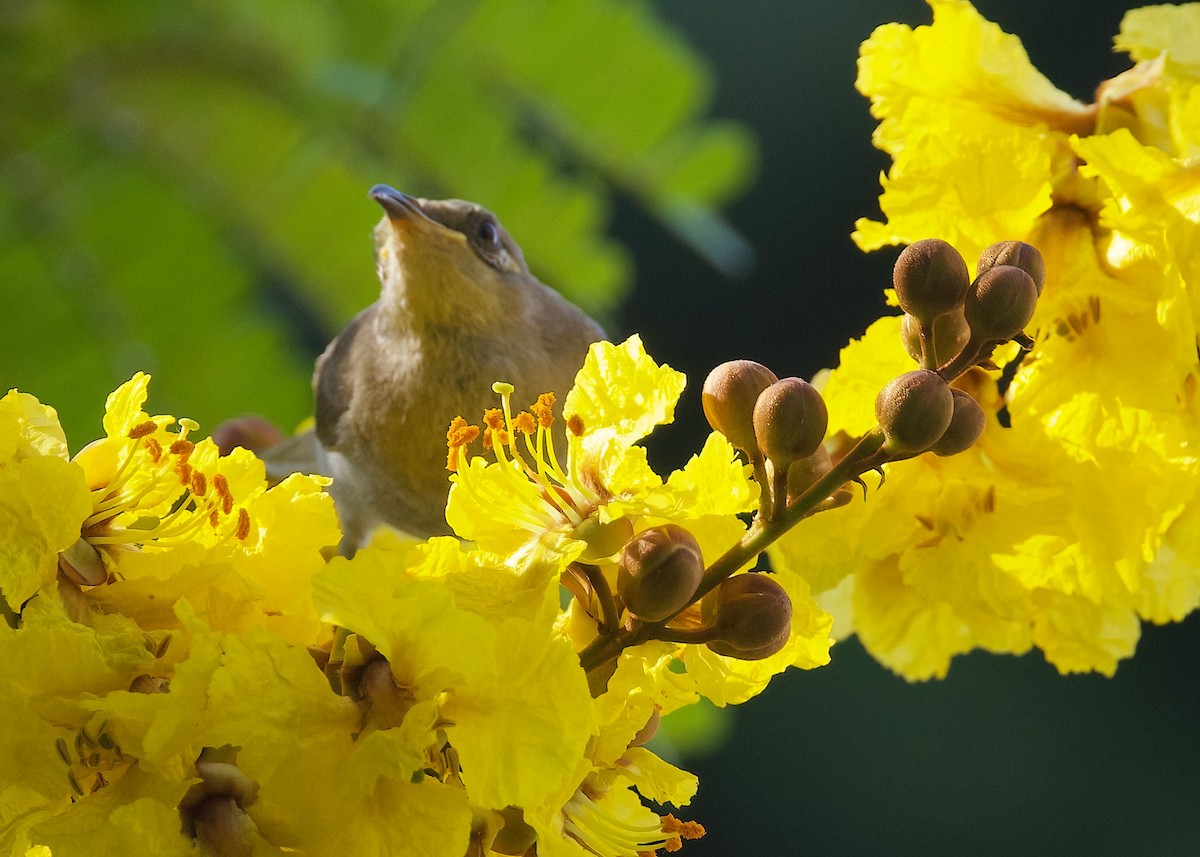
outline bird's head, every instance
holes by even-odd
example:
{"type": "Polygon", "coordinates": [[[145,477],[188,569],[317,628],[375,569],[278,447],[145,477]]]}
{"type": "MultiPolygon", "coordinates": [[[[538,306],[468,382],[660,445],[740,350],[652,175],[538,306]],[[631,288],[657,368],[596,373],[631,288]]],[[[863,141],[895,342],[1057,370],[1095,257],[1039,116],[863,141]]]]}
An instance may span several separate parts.
{"type": "Polygon", "coordinates": [[[460,200],[429,200],[412,197],[386,185],[375,185],[368,194],[384,209],[384,216],[375,229],[376,256],[384,303],[412,319],[431,324],[461,323],[473,317],[489,318],[532,278],[519,246],[490,211],[474,203],[460,200]]]}

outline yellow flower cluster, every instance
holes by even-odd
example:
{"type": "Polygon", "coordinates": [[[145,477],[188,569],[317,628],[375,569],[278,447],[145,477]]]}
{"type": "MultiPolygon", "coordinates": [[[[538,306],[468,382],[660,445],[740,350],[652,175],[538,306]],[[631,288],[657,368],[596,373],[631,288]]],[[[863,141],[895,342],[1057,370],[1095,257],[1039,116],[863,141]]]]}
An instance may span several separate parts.
{"type": "Polygon", "coordinates": [[[520,854],[535,842],[540,855],[634,855],[677,847],[704,829],[642,803],[687,805],[697,781],[644,748],[662,715],[705,695],[720,704],[747,699],[787,665],[817,666],[827,660],[829,622],[798,578],[785,583],[797,607],[789,642],[775,657],[753,663],[724,658],[697,645],[656,643],[625,654],[596,684],[581,667],[580,650],[598,628],[584,610],[560,608],[561,579],[573,590],[588,584],[581,562],[616,585],[613,558],[632,532],[662,522],[684,522],[708,552],[720,552],[739,539],[756,494],[733,450],[717,435],[685,469],[664,482],[651,471],[636,440],[671,415],[683,376],[653,363],[636,341],[596,345],[567,400],[571,441],[564,459],[557,457],[552,397],[543,395],[534,409],[541,432],[526,418],[491,420],[492,464],[465,454],[448,513],[470,545],[448,537],[414,545],[386,532],[351,559],[329,557],[340,536],[323,480],[296,475],[268,490],[261,462],[242,449],[222,458],[210,440],[191,441],[195,423],[144,413],[148,378],[140,374],[108,397],[104,438],[71,458],[53,410],[15,390],[0,400],[0,578],[6,622],[0,625],[0,684],[11,701],[0,737],[0,854],[193,853],[195,842],[215,853],[520,854]]]}
{"type": "MultiPolygon", "coordinates": [[[[312,608],[311,576],[326,564],[321,550],[338,539],[336,520],[322,480],[296,475],[268,491],[261,462],[243,450],[222,458],[210,440],[189,440],[196,424],[143,412],[149,378],[140,373],[108,397],[103,437],[71,458],[54,410],[15,390],[0,399],[0,589],[6,621],[0,625],[0,682],[7,704],[0,739],[0,852],[8,854],[193,853],[179,806],[198,785],[204,748],[241,747],[237,765],[262,786],[285,781],[289,793],[275,792],[269,800],[285,804],[302,795],[290,769],[310,751],[327,755],[330,728],[354,729],[353,703],[333,695],[303,647],[326,632],[312,608]]],[[[261,810],[286,815],[278,804],[261,810]]]]}
{"type": "Polygon", "coordinates": [[[887,223],[860,222],[856,238],[865,249],[943,236],[905,251],[900,296],[923,368],[914,372],[898,317],[881,319],[847,349],[821,389],[743,360],[719,366],[704,387],[706,414],[722,427],[681,470],[660,478],[637,442],[671,418],[685,379],[647,356],[639,339],[594,345],[559,411],[552,394],[496,383],[497,404],[476,427],[456,418],[447,435],[452,486],[445,516],[458,537],[414,543],[385,531],[351,558],[332,556],[341,536],[323,478],[296,475],[268,488],[262,463],[243,449],[222,457],[191,421],[145,413],[148,378],[140,373],[108,397],[103,438],[71,456],[54,410],[15,390],[0,400],[0,683],[8,701],[0,728],[0,854],[46,857],[80,854],[373,854],[639,857],[702,835],[704,828],[646,804],[686,806],[698,783],[645,747],[661,717],[704,697],[719,706],[747,701],[785,668],[826,664],[833,633],[856,633],[881,661],[911,679],[942,675],[957,652],[1042,650],[1060,669],[1109,671],[1135,647],[1140,620],[1175,621],[1200,604],[1196,386],[1200,224],[1200,71],[1179,39],[1200,28],[1197,6],[1130,12],[1118,41],[1139,63],[1083,106],[1055,89],[1031,67],[1020,46],[959,0],[935,0],[931,27],[882,26],[864,46],[859,81],[881,121],[876,142],[896,159],[881,200],[887,223]],[[967,337],[942,365],[938,310],[919,317],[942,280],[967,337]],[[1000,281],[1027,298],[1008,329],[990,328],[981,305],[1009,304],[1000,281]],[[888,487],[853,498],[845,483],[885,467],[888,487]],[[973,284],[962,260],[1001,240],[1009,256],[993,247],[973,284]],[[770,550],[773,572],[750,571],[764,546],[794,525],[770,550]],[[537,400],[514,413],[514,395],[537,400]]]}
{"type": "MultiPolygon", "coordinates": [[[[946,460],[925,456],[889,465],[885,491],[797,527],[771,551],[777,566],[802,570],[836,618],[835,634],[856,633],[876,658],[912,680],[944,675],[953,655],[976,648],[1019,654],[1037,646],[1059,670],[1111,672],[1137,645],[1140,621],[1175,622],[1200,605],[1200,506],[1197,502],[1197,330],[1200,302],[1200,73],[1190,35],[1200,29],[1200,6],[1157,6],[1128,12],[1115,43],[1137,62],[1131,70],[1099,86],[1094,104],[1081,104],[1057,89],[1031,65],[1019,41],[985,20],[965,0],[930,0],[934,23],[913,29],[899,24],[881,26],[862,47],[858,83],[879,121],[874,143],[894,158],[879,201],[887,222],[859,221],[854,239],[866,250],[940,235],[970,260],[992,241],[1015,238],[1037,246],[1046,261],[1045,287],[1029,329],[1037,344],[1021,361],[1008,351],[995,356],[1009,371],[968,375],[976,399],[991,404],[987,429],[971,451],[946,460]]],[[[898,343],[899,318],[883,318],[846,349],[824,388],[835,428],[857,435],[873,425],[867,393],[911,364],[898,343]]]]}

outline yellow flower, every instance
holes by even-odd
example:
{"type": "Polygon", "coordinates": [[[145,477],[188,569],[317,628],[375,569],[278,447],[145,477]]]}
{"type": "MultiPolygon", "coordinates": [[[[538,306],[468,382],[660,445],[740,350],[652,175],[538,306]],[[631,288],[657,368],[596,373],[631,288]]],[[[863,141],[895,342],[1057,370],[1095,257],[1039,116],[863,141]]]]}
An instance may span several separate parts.
{"type": "MultiPolygon", "coordinates": [[[[486,617],[457,605],[452,589],[441,580],[411,575],[402,564],[403,556],[373,545],[357,553],[352,560],[336,559],[316,577],[316,601],[325,619],[370,641],[385,660],[409,707],[433,701],[441,740],[431,732],[415,735],[419,751],[448,742],[463,765],[461,777],[475,805],[493,809],[531,804],[562,785],[571,774],[592,731],[591,697],[572,645],[553,630],[548,619],[486,617]]],[[[398,722],[407,722],[407,712],[400,710],[398,722]]],[[[495,575],[511,573],[497,567],[495,575]]]]}
{"type": "MultiPolygon", "coordinates": [[[[634,444],[655,426],[669,421],[685,379],[678,373],[654,363],[635,336],[619,346],[601,342],[593,346],[564,407],[569,433],[565,467],[554,450],[545,397],[528,413],[512,416],[507,385],[499,385],[504,407],[488,416],[484,437],[496,454],[496,463],[473,457],[453,478],[447,516],[458,535],[475,540],[481,548],[499,554],[540,557],[546,564],[567,570],[566,583],[576,597],[560,623],[581,650],[594,640],[607,606],[594,589],[599,580],[587,580],[573,560],[588,562],[610,590],[616,590],[619,549],[633,535],[664,524],[682,525],[694,537],[704,558],[711,562],[740,541],[747,527],[739,515],[757,508],[757,490],[728,440],[714,431],[699,454],[664,481],[649,468],[643,448],[634,444]]],[[[829,618],[816,606],[802,578],[780,577],[794,604],[792,635],[783,651],[756,662],[717,656],[702,645],[676,644],[673,650],[687,669],[694,690],[722,705],[744,701],[762,690],[772,676],[793,664],[807,669],[828,662],[829,618]]],[[[649,685],[666,680],[650,654],[641,679],[649,685]]],[[[701,621],[694,606],[675,623],[680,627],[694,627],[701,621]]]]}
{"type": "Polygon", "coordinates": [[[227,540],[246,540],[252,531],[249,513],[235,498],[226,475],[220,472],[212,443],[187,440],[196,423],[183,419],[177,432],[167,431],[174,418],[149,417],[141,410],[149,378],[140,373],[110,396],[104,420],[107,437],[88,446],[68,462],[65,441],[52,413],[30,397],[11,391],[0,414],[10,456],[0,463],[0,498],[12,511],[5,539],[14,560],[4,564],[0,585],[11,608],[16,609],[61,569],[70,579],[84,586],[107,582],[124,551],[168,548],[194,540],[211,545],[227,540]]]}
{"type": "Polygon", "coordinates": [[[125,691],[137,676],[157,671],[165,638],[149,636],[123,616],[102,617],[94,629],[70,619],[67,606],[53,588],[46,589],[22,611],[20,629],[0,627],[0,692],[14,704],[5,706],[0,741],[0,843],[7,846],[30,845],[25,832],[124,777],[132,760],[124,755],[105,718],[95,714],[92,703],[110,693],[125,691]]]}
{"type": "MultiPolygon", "coordinates": [[[[1030,328],[1037,342],[1002,389],[997,375],[974,372],[962,380],[992,416],[974,449],[946,460],[927,455],[887,466],[887,484],[867,499],[803,522],[770,551],[777,565],[803,573],[837,617],[836,634],[855,632],[879,659],[910,679],[944,675],[952,656],[976,647],[1017,654],[1037,645],[1061,671],[1111,671],[1137,645],[1139,618],[1178,618],[1200,605],[1196,552],[1182,533],[1197,492],[1196,347],[1200,183],[1189,158],[1200,143],[1191,106],[1200,100],[1186,36],[1200,20],[1195,7],[1157,7],[1128,14],[1117,45],[1129,48],[1141,65],[1100,87],[1096,105],[1081,105],[1060,92],[1032,67],[1018,41],[985,20],[966,2],[931,0],[935,21],[928,27],[881,26],[863,48],[858,81],[880,123],[875,142],[895,158],[880,202],[888,222],[859,221],[855,240],[865,249],[939,235],[970,259],[995,240],[1022,239],[1042,250],[1047,282],[1030,328]]],[[[906,366],[895,319],[883,319],[846,352],[825,386],[832,432],[862,433],[872,422],[866,393],[906,366]]],[[[1014,354],[997,352],[1001,366],[1014,354]]]]}
{"type": "Polygon", "coordinates": [[[649,467],[642,447],[634,445],[657,425],[672,421],[675,403],[684,386],[684,376],[666,366],[658,366],[648,357],[636,335],[619,346],[601,342],[593,345],[564,406],[568,451],[560,461],[552,430],[554,396],[542,396],[530,411],[513,417],[509,400],[514,391],[508,384],[497,384],[504,409],[489,413],[483,439],[497,457],[494,464],[476,456],[453,477],[446,518],[458,535],[497,553],[511,553],[539,539],[545,548],[563,552],[572,560],[587,548],[588,538],[603,546],[607,535],[602,525],[618,515],[605,513],[606,506],[661,486],[662,482],[649,467]]]}
{"type": "Polygon", "coordinates": [[[140,373],[109,396],[104,419],[105,436],[69,459],[65,440],[53,411],[30,396],[12,391],[0,404],[0,491],[0,504],[10,512],[0,518],[3,537],[0,589],[14,611],[58,575],[86,589],[89,602],[137,620],[147,630],[179,627],[172,605],[186,594],[214,626],[228,629],[267,622],[288,638],[303,644],[315,642],[321,626],[311,606],[309,578],[324,562],[321,549],[338,541],[335,516],[322,479],[297,475],[268,491],[262,463],[243,449],[221,458],[210,440],[191,441],[194,423],[165,416],[150,417],[142,410],[150,378],[140,373]]]}

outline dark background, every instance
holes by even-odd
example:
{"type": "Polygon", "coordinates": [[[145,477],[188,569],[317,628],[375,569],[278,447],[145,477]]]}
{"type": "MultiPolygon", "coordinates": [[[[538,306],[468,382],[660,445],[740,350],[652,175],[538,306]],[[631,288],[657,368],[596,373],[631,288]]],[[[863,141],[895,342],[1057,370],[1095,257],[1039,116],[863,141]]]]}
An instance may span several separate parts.
{"type": "MultiPolygon", "coordinates": [[[[1194,617],[1181,625],[1146,629],[1136,657],[1120,666],[1115,678],[1058,675],[1037,653],[1020,659],[977,654],[957,659],[947,680],[911,685],[877,665],[854,640],[836,645],[831,666],[807,673],[793,671],[777,679],[763,695],[727,713],[732,727],[721,751],[681,759],[701,779],[700,795],[683,814],[706,823],[709,835],[683,852],[694,855],[1179,855],[1200,853],[1200,622],[1194,617]]],[[[618,335],[640,331],[652,356],[687,373],[690,382],[673,425],[650,440],[651,453],[662,467],[678,467],[699,446],[706,428],[699,407],[699,386],[712,365],[725,359],[755,358],[782,374],[809,375],[836,362],[838,350],[885,310],[882,297],[896,252],[862,255],[849,240],[857,216],[877,217],[878,175],[889,162],[869,144],[874,121],[853,87],[858,46],[879,23],[929,23],[930,9],[910,0],[833,3],[795,2],[707,3],[673,0],[656,5],[716,67],[714,115],[744,121],[760,135],[760,175],[750,191],[727,211],[732,224],[753,243],[758,262],[749,274],[735,282],[717,275],[629,204],[619,207],[615,232],[635,250],[638,286],[620,314],[618,335]]],[[[1077,98],[1088,101],[1097,83],[1129,65],[1110,48],[1127,2],[980,2],[980,13],[1022,39],[1033,61],[1054,83],[1077,98]]]]}

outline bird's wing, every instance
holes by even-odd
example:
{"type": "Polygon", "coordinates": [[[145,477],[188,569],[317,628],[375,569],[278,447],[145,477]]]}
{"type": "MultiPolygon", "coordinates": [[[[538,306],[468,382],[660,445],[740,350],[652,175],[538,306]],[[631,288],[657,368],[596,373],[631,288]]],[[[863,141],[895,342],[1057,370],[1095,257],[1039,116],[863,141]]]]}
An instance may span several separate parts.
{"type": "Polygon", "coordinates": [[[293,473],[300,473],[331,476],[329,464],[313,431],[305,431],[257,453],[264,462],[269,483],[274,486],[293,473]]]}
{"type": "Polygon", "coordinates": [[[316,436],[326,448],[333,448],[337,446],[341,418],[350,406],[353,394],[353,357],[355,350],[355,339],[364,332],[374,313],[373,305],[357,315],[347,326],[327,347],[315,364],[314,380],[316,436]]]}

